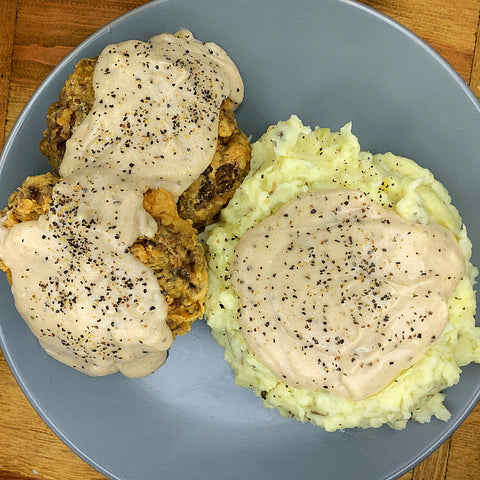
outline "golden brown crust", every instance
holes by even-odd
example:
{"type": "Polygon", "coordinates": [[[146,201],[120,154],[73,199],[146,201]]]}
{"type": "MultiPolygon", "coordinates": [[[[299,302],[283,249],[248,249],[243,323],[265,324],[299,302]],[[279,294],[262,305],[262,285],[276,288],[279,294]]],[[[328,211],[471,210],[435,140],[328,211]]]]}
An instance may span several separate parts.
{"type": "Polygon", "coordinates": [[[216,152],[210,165],[200,176],[180,197],[178,201],[179,215],[183,218],[191,219],[194,227],[200,230],[215,221],[222,208],[226,206],[247,174],[250,166],[251,148],[250,143],[244,133],[240,131],[235,120],[230,100],[226,100],[223,104],[220,112],[219,133],[216,152]]]}
{"type": "Polygon", "coordinates": [[[59,175],[58,171],[65,152],[65,145],[67,141],[71,136],[73,131],[84,119],[93,106],[94,95],[93,82],[93,74],[96,62],[96,58],[93,59],[85,58],[76,64],[74,71],[68,78],[61,91],[58,101],[52,104],[48,109],[46,122],[47,126],[43,133],[44,138],[40,144],[40,150],[48,159],[55,175],[59,175]]]}
{"type": "Polygon", "coordinates": [[[27,177],[22,186],[12,193],[9,198],[7,207],[0,211],[0,218],[6,217],[2,224],[6,227],[9,228],[18,223],[33,220],[37,220],[40,216],[48,211],[50,199],[51,199],[53,186],[57,183],[59,179],[50,173],[47,173],[42,175],[27,177]]]}
{"type": "Polygon", "coordinates": [[[196,233],[190,221],[179,218],[174,200],[170,193],[165,190],[147,191],[144,196],[144,207],[156,220],[158,227],[156,234],[152,239],[140,239],[131,246],[130,251],[143,263],[153,270],[168,304],[168,312],[167,323],[174,335],[181,335],[189,331],[191,325],[195,319],[203,316],[204,310],[204,301],[207,289],[207,278],[206,261],[203,249],[198,241],[196,233]]]}
{"type": "MultiPolygon", "coordinates": [[[[204,300],[207,288],[207,279],[206,262],[203,250],[197,239],[196,232],[189,221],[181,219],[178,215],[173,197],[165,190],[147,191],[144,197],[144,207],[156,221],[158,226],[157,232],[153,239],[140,239],[132,245],[131,251],[143,263],[153,269],[168,304],[167,323],[175,337],[186,333],[195,319],[202,316],[204,311],[204,300]]],[[[3,225],[8,228],[25,221],[35,220],[48,211],[53,187],[60,179],[48,173],[41,175],[28,177],[19,189],[11,195],[7,206],[1,213],[1,218],[5,218],[3,225]]],[[[6,274],[9,281],[11,281],[10,271],[0,259],[0,267],[6,274]]]]}
{"type": "MultiPolygon", "coordinates": [[[[222,208],[227,204],[248,172],[251,152],[250,142],[238,127],[233,114],[233,103],[227,99],[222,105],[219,122],[219,134],[216,154],[211,164],[179,199],[178,204],[179,215],[183,218],[192,220],[194,228],[200,229],[213,222],[222,208]]],[[[83,120],[92,108],[94,96],[93,85],[93,76],[96,60],[86,58],[79,62],[63,87],[58,101],[51,105],[47,114],[47,127],[43,133],[44,138],[40,144],[40,150],[48,158],[54,173],[58,175],[58,170],[65,152],[65,143],[71,136],[74,130],[83,120]]]]}

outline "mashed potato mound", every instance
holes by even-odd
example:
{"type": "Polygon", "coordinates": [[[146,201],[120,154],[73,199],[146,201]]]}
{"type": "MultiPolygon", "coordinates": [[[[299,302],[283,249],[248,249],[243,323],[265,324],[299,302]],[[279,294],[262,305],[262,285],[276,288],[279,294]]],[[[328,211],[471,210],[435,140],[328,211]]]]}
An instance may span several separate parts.
{"type": "Polygon", "coordinates": [[[414,161],[396,156],[391,153],[375,155],[362,151],[349,123],[338,132],[318,127],[313,131],[293,115],[289,120],[270,127],[264,136],[253,145],[251,172],[221,215],[219,222],[206,230],[205,238],[209,251],[209,290],[206,306],[206,316],[213,335],[225,351],[225,358],[234,370],[237,385],[253,389],[256,395],[261,396],[266,407],[278,409],[281,415],[320,426],[329,431],[353,427],[370,428],[387,424],[394,429],[403,429],[409,419],[428,423],[433,416],[445,421],[451,416],[443,403],[442,390],[458,382],[462,366],[472,362],[480,362],[480,328],[475,327],[475,297],[473,286],[477,270],[470,262],[471,246],[457,210],[453,207],[447,191],[433,176],[431,172],[417,165],[414,161]],[[434,222],[449,228],[457,239],[466,257],[466,272],[449,300],[449,321],[441,336],[420,360],[378,393],[357,401],[346,399],[327,391],[313,391],[288,386],[262,364],[249,349],[239,326],[237,315],[239,300],[230,280],[230,270],[238,241],[247,230],[275,212],[287,201],[310,190],[339,188],[357,189],[364,192],[379,205],[391,208],[405,219],[424,224],[434,222]]]}

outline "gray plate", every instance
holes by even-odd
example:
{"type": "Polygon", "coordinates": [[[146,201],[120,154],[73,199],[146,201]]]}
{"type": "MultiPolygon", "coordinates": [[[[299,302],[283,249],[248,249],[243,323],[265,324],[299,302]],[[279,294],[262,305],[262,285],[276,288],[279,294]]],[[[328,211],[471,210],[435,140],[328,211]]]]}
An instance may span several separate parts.
{"type": "MultiPolygon", "coordinates": [[[[449,190],[466,223],[474,245],[480,245],[480,232],[476,211],[480,202],[478,154],[480,150],[480,112],[477,100],[450,66],[413,34],[391,20],[357,3],[335,0],[194,0],[153,2],[126,15],[103,28],[72,52],[41,85],[18,119],[5,146],[0,163],[0,205],[5,205],[9,193],[28,175],[49,170],[38,149],[48,105],[55,100],[74,63],[84,56],[95,56],[106,44],[135,37],[145,39],[155,34],[187,27],[200,39],[218,42],[229,52],[238,65],[245,82],[246,98],[238,113],[239,125],[255,139],[270,125],[297,113],[306,124],[339,127],[351,120],[363,147],[377,152],[390,151],[416,159],[422,165],[432,169],[449,190]]],[[[459,385],[446,391],[446,403],[453,416],[448,422],[433,421],[427,425],[411,424],[400,433],[387,428],[327,433],[310,425],[280,418],[275,411],[266,410],[252,392],[235,386],[230,370],[203,320],[196,323],[192,332],[176,341],[166,365],[147,378],[132,381],[119,375],[95,379],[82,375],[46,356],[16,312],[7,283],[2,275],[0,286],[0,344],[14,375],[31,403],[55,433],[80,456],[111,479],[280,479],[302,478],[354,480],[392,479],[409,470],[441,444],[463,420],[480,398],[479,370],[476,364],[465,368],[459,385]]],[[[480,264],[476,248],[473,262],[480,264]]]]}

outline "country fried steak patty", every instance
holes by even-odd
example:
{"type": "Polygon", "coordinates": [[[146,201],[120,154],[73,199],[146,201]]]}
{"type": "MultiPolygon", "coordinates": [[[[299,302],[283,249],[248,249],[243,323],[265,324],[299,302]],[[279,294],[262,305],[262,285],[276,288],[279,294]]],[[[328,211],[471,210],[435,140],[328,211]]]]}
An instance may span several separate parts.
{"type": "MultiPolygon", "coordinates": [[[[132,254],[154,271],[168,305],[167,323],[175,337],[188,332],[193,321],[203,315],[207,283],[206,261],[203,250],[197,239],[196,232],[190,221],[179,218],[173,196],[165,190],[149,190],[144,195],[143,207],[150,213],[157,223],[158,230],[152,239],[140,238],[130,247],[132,254]]],[[[31,220],[35,220],[48,211],[53,187],[61,179],[49,173],[28,177],[19,189],[11,194],[7,207],[0,212],[4,227],[10,228],[15,224],[31,220]]],[[[9,270],[0,259],[0,268],[6,272],[9,282],[11,278],[9,270]]]]}
{"type": "MultiPolygon", "coordinates": [[[[223,102],[220,113],[217,150],[211,163],[195,182],[178,199],[178,212],[181,218],[191,220],[195,228],[200,230],[214,221],[219,212],[229,201],[249,170],[251,150],[250,143],[245,135],[238,127],[232,109],[234,104],[228,99],[223,102]]],[[[62,89],[58,101],[51,105],[47,114],[47,127],[43,133],[44,137],[40,144],[40,150],[49,159],[53,172],[57,176],[65,151],[65,145],[75,129],[84,119],[91,109],[94,101],[93,76],[97,58],[84,58],[78,63],[62,89]]]]}

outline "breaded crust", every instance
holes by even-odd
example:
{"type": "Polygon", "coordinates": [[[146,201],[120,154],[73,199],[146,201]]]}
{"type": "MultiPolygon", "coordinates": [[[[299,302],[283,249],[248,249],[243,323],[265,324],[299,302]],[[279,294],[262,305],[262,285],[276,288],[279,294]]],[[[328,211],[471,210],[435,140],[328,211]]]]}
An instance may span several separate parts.
{"type": "Polygon", "coordinates": [[[37,220],[39,216],[48,211],[49,205],[52,195],[53,186],[60,180],[55,176],[50,173],[40,175],[27,177],[22,186],[12,193],[9,198],[7,207],[0,211],[0,218],[6,217],[2,225],[9,228],[16,224],[32,220],[37,220]]]}
{"type": "Polygon", "coordinates": [[[240,131],[236,123],[230,100],[226,100],[222,105],[220,116],[217,149],[211,164],[200,176],[180,197],[178,201],[179,214],[182,218],[191,219],[195,228],[200,230],[214,222],[218,214],[229,202],[249,171],[251,152],[250,144],[244,133],[240,131]]]}
{"type": "Polygon", "coordinates": [[[46,124],[46,128],[43,133],[44,138],[40,144],[40,150],[48,159],[54,174],[59,176],[59,168],[65,152],[65,145],[67,141],[71,136],[74,129],[85,119],[92,107],[94,99],[93,80],[93,75],[96,62],[96,58],[91,59],[85,58],[76,64],[74,71],[68,78],[63,87],[60,93],[58,101],[50,105],[47,113],[46,124]]]}
{"type": "Polygon", "coordinates": [[[207,275],[205,255],[190,221],[182,219],[178,215],[175,202],[171,194],[164,189],[146,191],[143,203],[145,210],[149,212],[157,222],[158,228],[155,236],[151,239],[140,239],[135,242],[130,249],[137,258],[153,270],[168,304],[168,312],[167,323],[174,335],[181,335],[189,331],[191,323],[197,318],[203,316],[204,310],[204,303],[207,287],[207,275]]]}
{"type": "MultiPolygon", "coordinates": [[[[178,211],[182,218],[192,220],[193,226],[199,230],[213,222],[220,211],[229,201],[249,170],[251,147],[246,135],[238,128],[232,109],[233,105],[229,99],[222,103],[220,115],[217,150],[213,160],[209,166],[200,176],[181,196],[178,201],[178,211]]],[[[62,89],[58,101],[51,105],[47,114],[47,126],[43,133],[44,137],[40,144],[40,150],[49,160],[53,171],[57,176],[65,151],[65,145],[75,129],[83,120],[92,108],[94,99],[93,80],[96,58],[91,59],[85,58],[78,63],[62,89]]]]}
{"type": "MultiPolygon", "coordinates": [[[[181,219],[178,215],[174,199],[165,189],[145,192],[143,205],[156,221],[158,228],[153,239],[140,238],[130,247],[131,253],[154,271],[168,305],[167,323],[175,337],[189,331],[192,323],[204,314],[204,301],[207,289],[207,279],[206,262],[203,249],[197,239],[196,231],[188,220],[181,219]]],[[[28,177],[19,189],[10,196],[8,205],[0,214],[4,226],[9,228],[18,223],[31,220],[35,220],[48,211],[53,187],[60,179],[48,173],[41,175],[28,177]]],[[[11,275],[7,266],[0,259],[0,267],[11,282],[11,275]]]]}

